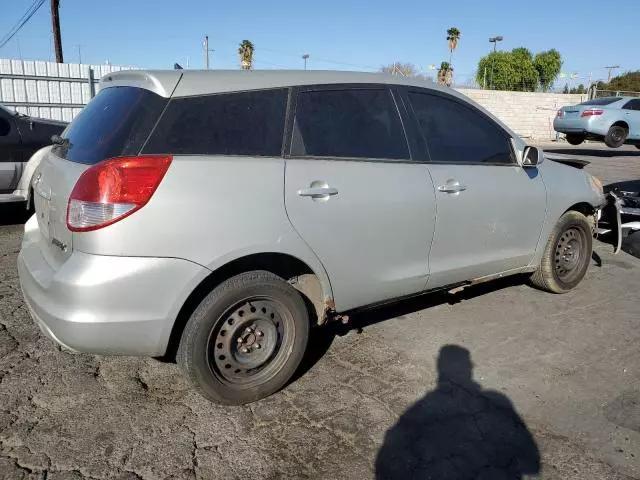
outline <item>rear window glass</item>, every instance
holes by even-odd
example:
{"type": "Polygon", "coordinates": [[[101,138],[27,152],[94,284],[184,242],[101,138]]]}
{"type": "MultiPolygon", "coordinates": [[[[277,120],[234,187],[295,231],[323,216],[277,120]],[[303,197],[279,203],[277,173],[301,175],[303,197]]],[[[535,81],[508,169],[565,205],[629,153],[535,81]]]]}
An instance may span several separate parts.
{"type": "Polygon", "coordinates": [[[126,155],[135,155],[139,153],[168,100],[150,91],[134,87],[111,87],[100,91],[88,104],[60,136],[69,140],[68,144],[56,146],[54,153],[70,161],[87,164],[94,164],[109,158],[126,155]]]}
{"type": "Polygon", "coordinates": [[[620,97],[604,97],[602,98],[597,98],[587,101],[581,103],[581,105],[597,105],[602,106],[611,104],[619,101],[623,99],[620,97]]]}
{"type": "Polygon", "coordinates": [[[264,90],[172,99],[143,152],[156,153],[218,155],[279,156],[281,153],[288,89],[264,90]]]}

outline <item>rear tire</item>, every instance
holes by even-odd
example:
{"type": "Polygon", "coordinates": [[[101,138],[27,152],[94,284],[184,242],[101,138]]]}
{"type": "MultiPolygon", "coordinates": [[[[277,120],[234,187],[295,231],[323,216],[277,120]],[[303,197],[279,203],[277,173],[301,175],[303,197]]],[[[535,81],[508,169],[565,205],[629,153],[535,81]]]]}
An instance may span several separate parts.
{"type": "Polygon", "coordinates": [[[613,125],[609,130],[605,136],[604,141],[607,146],[611,148],[617,148],[623,145],[626,140],[628,133],[627,129],[623,127],[618,125],[613,125]]]}
{"type": "Polygon", "coordinates": [[[566,135],[566,139],[569,144],[572,145],[579,145],[585,141],[586,137],[587,136],[581,135],[566,135]]]}
{"type": "Polygon", "coordinates": [[[554,293],[565,293],[577,286],[584,277],[588,268],[592,254],[592,235],[591,226],[584,214],[574,211],[568,211],[560,218],[553,230],[545,247],[539,267],[530,278],[530,282],[536,287],[554,293]]]}
{"type": "Polygon", "coordinates": [[[635,147],[638,149],[640,149],[640,144],[636,144],[635,147]]]}
{"type": "Polygon", "coordinates": [[[252,271],[235,276],[222,283],[203,299],[190,318],[182,335],[176,359],[188,379],[202,395],[213,402],[230,405],[246,404],[271,395],[283,387],[294,374],[303,357],[309,337],[309,314],[301,294],[280,277],[265,271],[252,271]]]}

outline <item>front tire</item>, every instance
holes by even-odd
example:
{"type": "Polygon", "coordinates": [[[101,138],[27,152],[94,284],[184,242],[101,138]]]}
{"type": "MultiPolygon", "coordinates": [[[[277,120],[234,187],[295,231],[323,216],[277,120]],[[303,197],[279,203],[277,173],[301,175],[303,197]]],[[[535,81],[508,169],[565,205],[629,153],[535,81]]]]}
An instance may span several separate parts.
{"type": "Polygon", "coordinates": [[[591,227],[586,217],[581,213],[574,211],[568,211],[558,221],[551,234],[547,243],[539,266],[530,279],[531,283],[538,288],[554,293],[565,293],[577,286],[584,277],[588,268],[592,254],[592,236],[591,227]]]}
{"type": "Polygon", "coordinates": [[[635,147],[638,149],[640,149],[640,144],[636,144],[635,147]]]}
{"type": "Polygon", "coordinates": [[[230,405],[246,404],[271,395],[283,387],[291,378],[302,360],[309,337],[309,315],[304,301],[300,293],[281,278],[266,271],[252,271],[235,276],[219,285],[203,299],[190,318],[183,333],[177,354],[177,361],[186,376],[200,393],[213,402],[230,405]]]}
{"type": "Polygon", "coordinates": [[[587,138],[583,135],[566,135],[566,139],[569,144],[572,145],[579,145],[583,143],[585,140],[587,138]]]}
{"type": "Polygon", "coordinates": [[[607,146],[611,148],[617,148],[623,145],[626,140],[628,133],[627,129],[621,126],[615,125],[609,128],[609,130],[605,136],[604,141],[607,146]]]}

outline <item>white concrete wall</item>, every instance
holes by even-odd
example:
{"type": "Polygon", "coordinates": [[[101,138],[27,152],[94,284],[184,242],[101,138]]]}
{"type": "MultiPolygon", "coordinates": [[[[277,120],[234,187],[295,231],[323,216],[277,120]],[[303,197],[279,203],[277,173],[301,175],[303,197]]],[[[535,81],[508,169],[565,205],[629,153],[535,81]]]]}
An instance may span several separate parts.
{"type": "Polygon", "coordinates": [[[456,89],[466,95],[484,107],[522,137],[538,140],[551,140],[555,138],[555,132],[553,128],[553,121],[558,109],[563,106],[577,104],[587,99],[586,95],[574,94],[501,91],[474,89],[456,89]]]}

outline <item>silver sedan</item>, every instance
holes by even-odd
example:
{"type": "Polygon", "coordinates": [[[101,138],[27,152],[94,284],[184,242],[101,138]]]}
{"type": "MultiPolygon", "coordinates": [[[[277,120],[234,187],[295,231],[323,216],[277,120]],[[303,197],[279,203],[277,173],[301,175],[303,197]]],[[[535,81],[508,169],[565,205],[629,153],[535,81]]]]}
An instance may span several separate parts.
{"type": "Polygon", "coordinates": [[[601,141],[611,148],[617,148],[626,143],[633,144],[640,149],[640,98],[626,97],[604,97],[590,100],[576,105],[562,107],[557,113],[554,123],[554,128],[557,132],[564,133],[568,142],[573,145],[578,145],[587,139],[601,141]]]}

